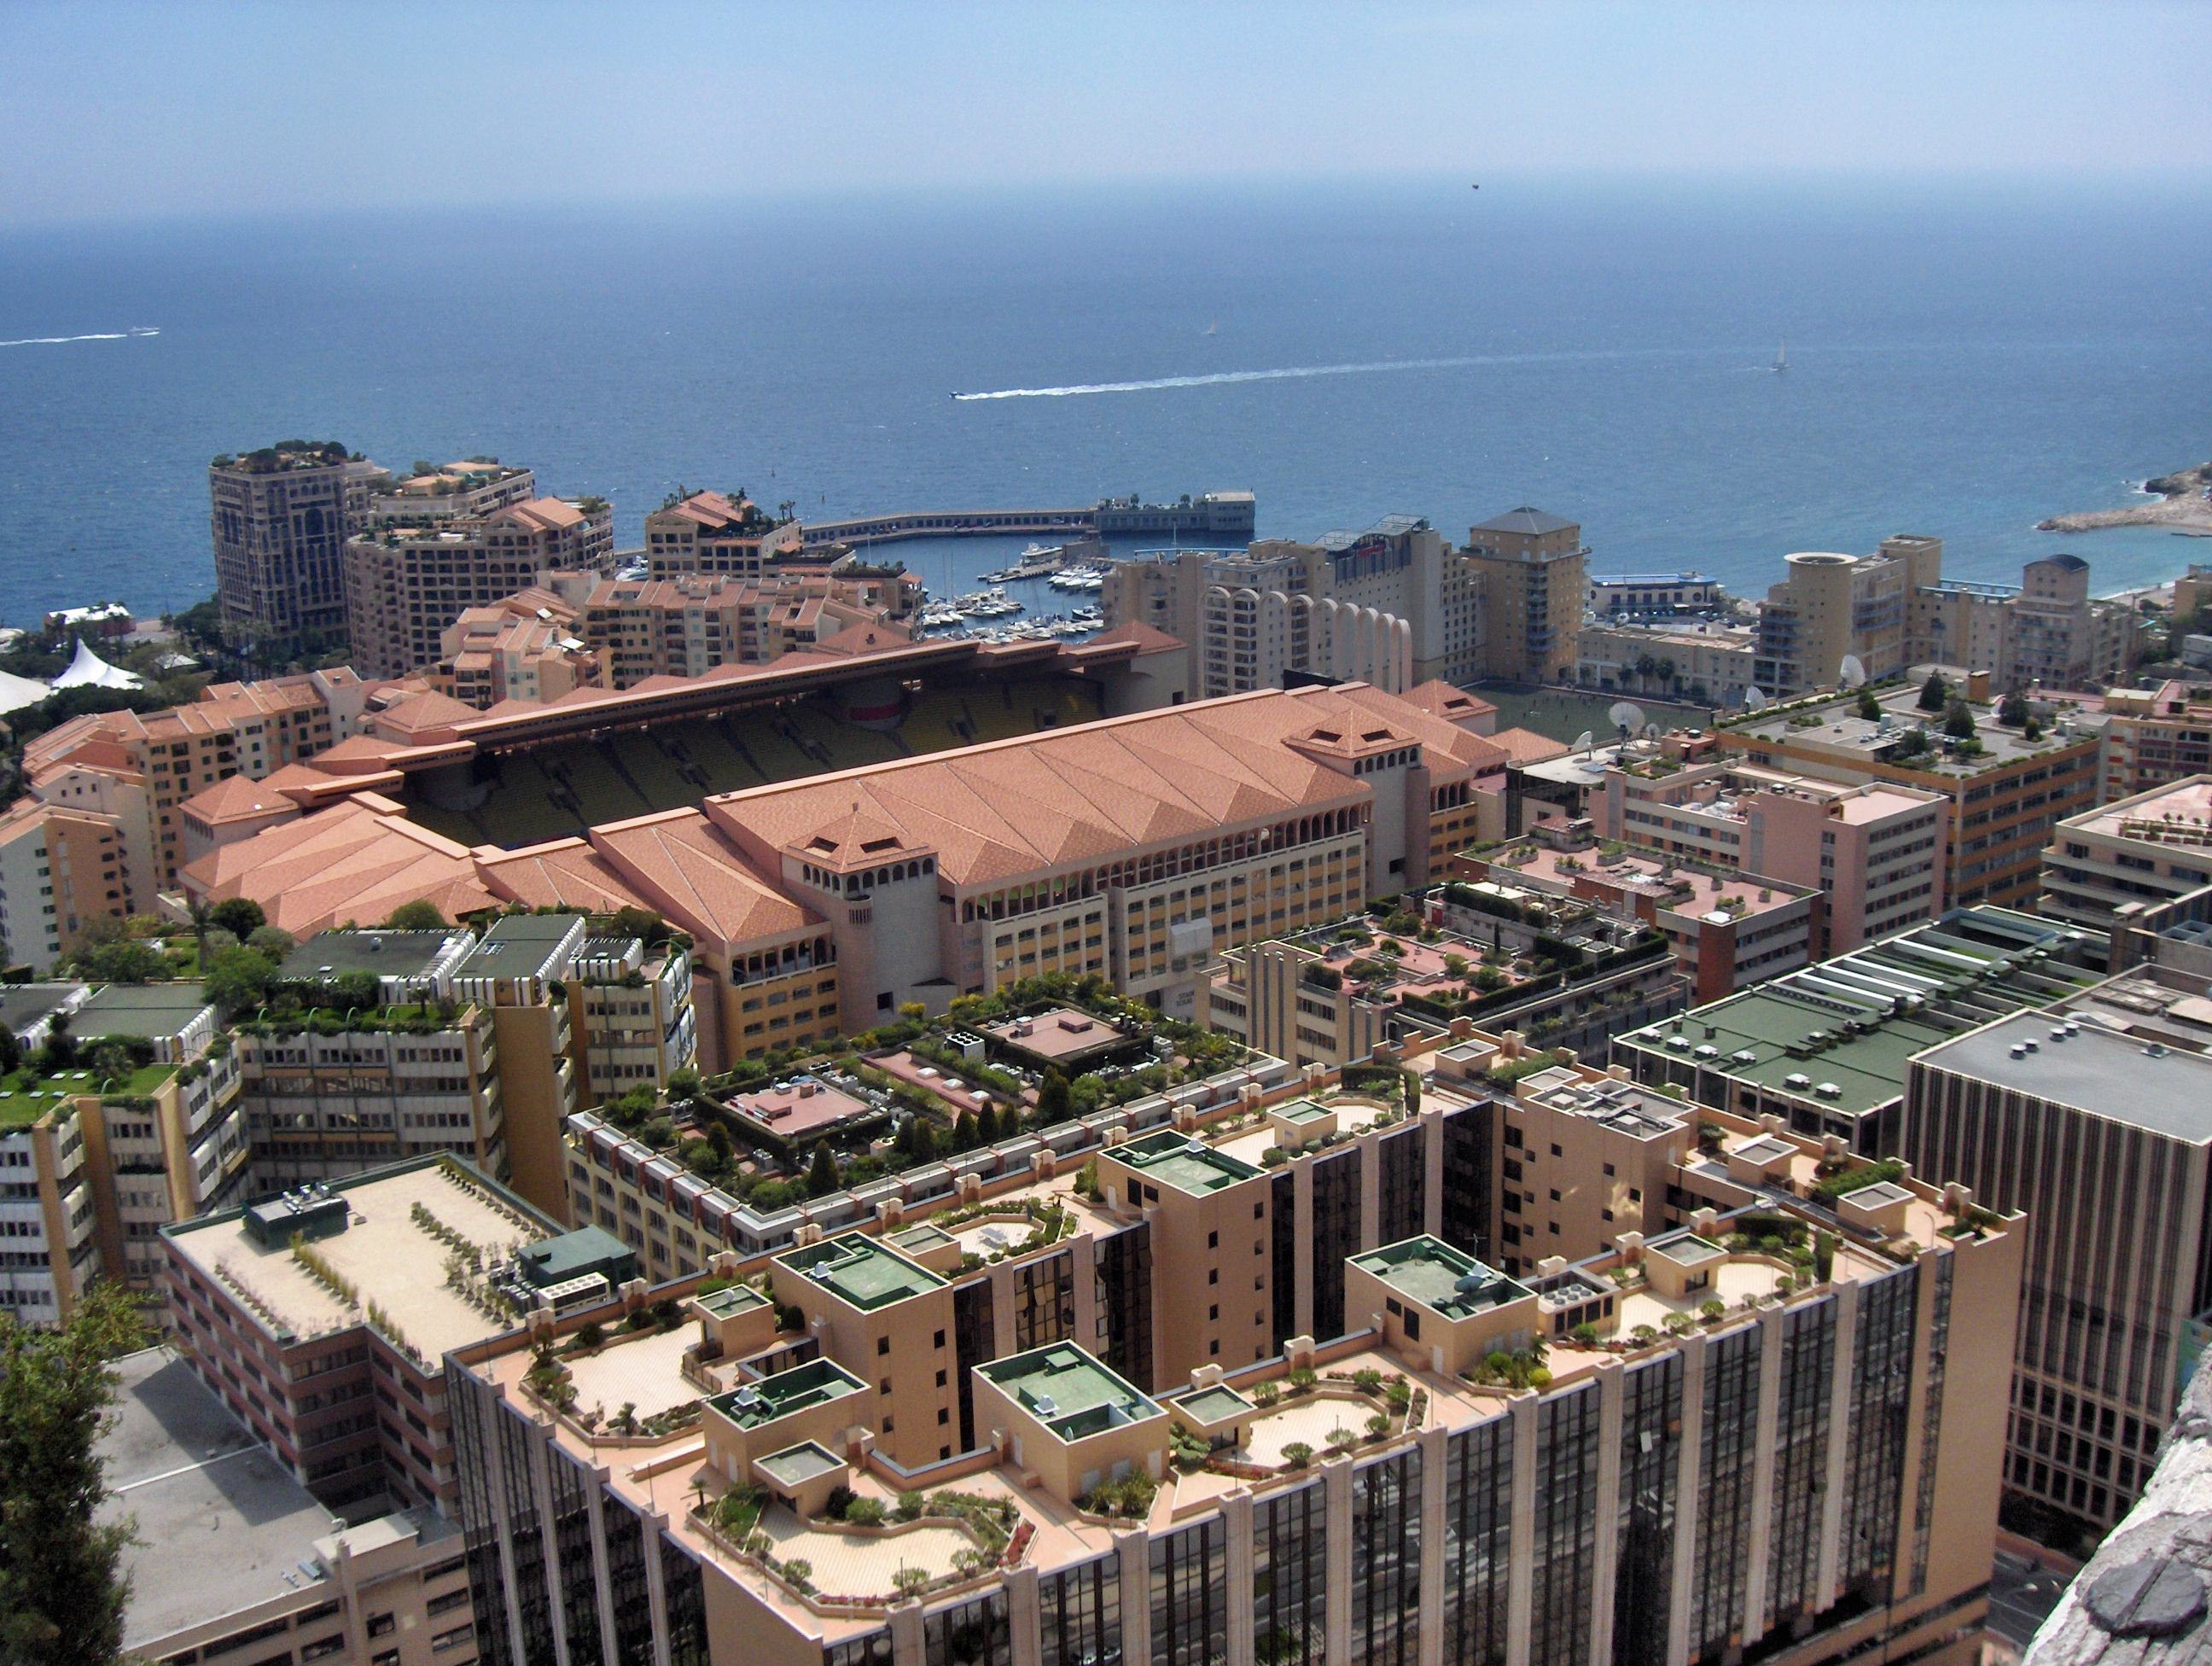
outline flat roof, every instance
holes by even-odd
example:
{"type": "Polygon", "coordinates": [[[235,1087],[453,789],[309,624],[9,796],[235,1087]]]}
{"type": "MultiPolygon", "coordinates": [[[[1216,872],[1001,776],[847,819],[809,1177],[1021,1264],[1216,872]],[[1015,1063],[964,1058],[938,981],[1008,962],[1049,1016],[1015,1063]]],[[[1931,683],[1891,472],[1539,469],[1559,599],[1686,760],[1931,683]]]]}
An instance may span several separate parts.
{"type": "Polygon", "coordinates": [[[945,1286],[945,1280],[875,1239],[857,1232],[849,1232],[819,1243],[792,1251],[777,1258],[779,1263],[865,1312],[945,1286]]]}
{"type": "Polygon", "coordinates": [[[694,1298],[710,1314],[719,1318],[726,1318],[767,1305],[769,1298],[750,1285],[735,1284],[694,1298]]]}
{"type": "Polygon", "coordinates": [[[59,1010],[84,986],[72,982],[42,982],[22,984],[0,984],[0,1023],[5,1024],[11,1031],[19,1035],[59,1010]]]}
{"type": "Polygon", "coordinates": [[[494,922],[456,969],[457,976],[495,978],[545,974],[556,952],[584,917],[578,913],[548,915],[515,915],[501,916],[494,922]]]}
{"type": "Polygon", "coordinates": [[[1449,1320],[1465,1319],[1531,1295],[1527,1288],[1435,1237],[1423,1234],[1352,1258],[1352,1264],[1376,1276],[1402,1296],[1449,1320]]]}
{"type": "Polygon", "coordinates": [[[1218,1424],[1235,1416],[1257,1409],[1255,1403],[1224,1384],[1217,1385],[1186,1393],[1173,1399],[1175,1408],[1186,1412],[1202,1424],[1218,1424]]]}
{"type": "Polygon", "coordinates": [[[1328,1110],[1310,1099],[1300,1097],[1270,1108],[1270,1113],[1295,1125],[1318,1120],[1330,1114],[1328,1110]]]}
{"type": "Polygon", "coordinates": [[[1749,1083],[1857,1116],[1885,1104],[1902,1092],[1910,1058],[1978,1020],[2061,999],[2099,976],[2058,958],[2087,934],[2011,910],[1984,907],[1966,909],[1619,1037],[1614,1046],[1682,1061],[1729,1080],[1749,1083]],[[1964,1006],[1964,1014],[1936,1012],[1935,1004],[1948,1000],[1964,1006]]]}
{"type": "Polygon", "coordinates": [[[1204,1195],[1262,1173],[1261,1170],[1206,1144],[1203,1140],[1170,1129],[1108,1150],[1106,1153],[1145,1175],[1192,1195],[1204,1195]]]}
{"type": "Polygon", "coordinates": [[[2086,1020],[2065,1040],[2053,1040],[2054,1014],[2024,1012],[1929,1049],[1920,1056],[1924,1064],[2191,1143],[2212,1142],[2212,1059],[2185,1049],[2165,1048],[2086,1020]],[[2036,1050],[2015,1060],[2010,1054],[2014,1044],[2036,1042],[2036,1050]]]}
{"type": "Polygon", "coordinates": [[[733,1096],[727,1103],[731,1110],[751,1119],[774,1133],[788,1139],[862,1116],[878,1114],[872,1104],[809,1075],[757,1091],[733,1096]]]}
{"type": "Polygon", "coordinates": [[[312,1243],[319,1258],[357,1289],[359,1306],[346,1301],[294,1259],[286,1243],[263,1247],[246,1231],[243,1209],[228,1211],[163,1229],[164,1234],[212,1283],[222,1283],[217,1269],[246,1287],[276,1316],[267,1322],[301,1340],[364,1323],[370,1300],[385,1310],[432,1371],[446,1352],[510,1328],[507,1321],[489,1318],[445,1282],[445,1266],[454,1248],[413,1218],[418,1203],[440,1225],[483,1249],[488,1264],[557,1232],[558,1226],[514,1195],[470,1170],[464,1178],[450,1177],[441,1159],[432,1157],[376,1170],[330,1186],[349,1206],[346,1228],[312,1243]]]}
{"type": "Polygon", "coordinates": [[[2199,860],[2212,857],[2212,775],[2197,775],[2171,782],[2069,818],[2058,824],[2061,829],[2152,844],[2172,849],[2185,860],[2192,852],[2199,860]]]}
{"type": "Polygon", "coordinates": [[[419,977],[427,975],[456,933],[457,927],[420,930],[337,929],[319,932],[297,945],[279,966],[279,978],[307,982],[358,971],[393,977],[419,977]]]}
{"type": "Polygon", "coordinates": [[[975,1368],[1062,1441],[1073,1441],[1109,1428],[1163,1414],[1161,1407],[1080,1347],[1070,1342],[1060,1342],[975,1368]]]}
{"type": "Polygon", "coordinates": [[[810,1440],[756,1460],[757,1466],[773,1480],[784,1486],[794,1488],[829,1473],[843,1471],[847,1466],[842,1460],[817,1443],[810,1440]]]}
{"type": "Polygon", "coordinates": [[[740,1427],[750,1429],[803,1410],[862,1391],[862,1383],[825,1356],[710,1398],[708,1404],[740,1427]]]}
{"type": "Polygon", "coordinates": [[[128,1650],[296,1590],[283,1579],[331,1527],[332,1517],[179,1358],[162,1347],[128,1355],[114,1363],[119,1379],[112,1425],[97,1442],[111,1495],[98,1512],[103,1523],[136,1516],[138,1538],[122,1551],[122,1569],[133,1581],[122,1640],[128,1650]]]}
{"type": "Polygon", "coordinates": [[[1005,1020],[985,1027],[984,1032],[1006,1045],[1042,1058],[1054,1060],[1078,1057],[1122,1045],[1131,1039],[1130,1034],[1103,1018],[1075,1008],[1062,1006],[1019,1018],[1005,1020]]]}
{"type": "Polygon", "coordinates": [[[1722,1246],[1692,1232],[1684,1231],[1667,1235],[1653,1240],[1645,1246],[1647,1254],[1656,1254],[1680,1266],[1696,1268],[1726,1254],[1722,1246]]]}
{"type": "Polygon", "coordinates": [[[71,1031],[82,1038],[114,1036],[154,1038],[174,1036],[191,1025],[210,1005],[198,982],[132,985],[109,984],[98,990],[79,1007],[71,1022],[71,1031]]]}
{"type": "MultiPolygon", "coordinates": [[[[1723,733],[1864,759],[1893,745],[1908,728],[1926,727],[1936,749],[1910,760],[1899,760],[1896,766],[1929,774],[1967,778],[2018,763],[2025,758],[2095,743],[2093,733],[2060,734],[2054,724],[2030,742],[2022,730],[1998,725],[1996,702],[1970,702],[1984,754],[1962,759],[1942,751],[1942,714],[1920,712],[1917,703],[1929,667],[1920,666],[1909,672],[1904,684],[1872,690],[1890,726],[1857,715],[1858,693],[1842,693],[1823,702],[1800,702],[1729,719],[1718,726],[1723,733]]],[[[1951,676],[1953,694],[1964,696],[1963,680],[1951,676]]]]}

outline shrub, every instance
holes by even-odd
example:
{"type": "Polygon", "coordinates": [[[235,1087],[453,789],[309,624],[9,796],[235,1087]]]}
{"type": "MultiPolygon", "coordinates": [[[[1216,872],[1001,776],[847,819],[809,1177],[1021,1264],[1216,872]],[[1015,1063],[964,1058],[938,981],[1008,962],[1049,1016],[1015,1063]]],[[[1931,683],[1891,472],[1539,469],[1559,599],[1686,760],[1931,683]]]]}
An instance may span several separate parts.
{"type": "Polygon", "coordinates": [[[1311,1392],[1317,1384],[1317,1374],[1310,1367],[1297,1367],[1288,1373],[1289,1391],[1295,1395],[1300,1395],[1311,1392]]]}
{"type": "Polygon", "coordinates": [[[1599,1329],[1594,1322],[1584,1322],[1576,1325],[1571,1334],[1576,1341],[1585,1346],[1594,1345],[1598,1341],[1600,1335],[1599,1329]]]}
{"type": "Polygon", "coordinates": [[[919,1490],[907,1489],[898,1494],[895,1513],[899,1520],[904,1521],[915,1519],[924,1512],[925,1505],[924,1495],[919,1490]]]}
{"type": "Polygon", "coordinates": [[[887,1512],[882,1502],[877,1499],[862,1497],[850,1499],[843,1512],[844,1518],[848,1523],[866,1527],[877,1527],[884,1524],[887,1512]]]}
{"type": "Polygon", "coordinates": [[[1366,1394],[1372,1395],[1381,1392],[1382,1378],[1380,1370],[1370,1367],[1354,1371],[1351,1379],[1355,1388],[1366,1394]]]}
{"type": "Polygon", "coordinates": [[[1365,1422],[1365,1429],[1370,1438],[1382,1438],[1390,1432],[1392,1420],[1388,1413],[1378,1411],[1370,1414],[1365,1422]]]}
{"type": "Polygon", "coordinates": [[[1717,1321],[1725,1315],[1726,1304],[1717,1298],[1711,1298],[1701,1303],[1698,1310],[1706,1321],[1717,1321]]]}
{"type": "Polygon", "coordinates": [[[1311,1462],[1315,1450],[1310,1444],[1301,1442],[1286,1443],[1283,1450],[1283,1457],[1285,1464],[1295,1468],[1303,1468],[1311,1462]]]}

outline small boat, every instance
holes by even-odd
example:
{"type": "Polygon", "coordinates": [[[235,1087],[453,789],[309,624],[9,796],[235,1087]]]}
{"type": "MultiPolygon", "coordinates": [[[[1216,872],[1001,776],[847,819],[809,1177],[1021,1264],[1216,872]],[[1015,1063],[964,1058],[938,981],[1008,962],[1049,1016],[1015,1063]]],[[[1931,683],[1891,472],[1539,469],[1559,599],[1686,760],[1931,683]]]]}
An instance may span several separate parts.
{"type": "Polygon", "coordinates": [[[1778,346],[1777,357],[1771,368],[1777,373],[1787,372],[1788,367],[1786,354],[1786,338],[1778,346]]]}

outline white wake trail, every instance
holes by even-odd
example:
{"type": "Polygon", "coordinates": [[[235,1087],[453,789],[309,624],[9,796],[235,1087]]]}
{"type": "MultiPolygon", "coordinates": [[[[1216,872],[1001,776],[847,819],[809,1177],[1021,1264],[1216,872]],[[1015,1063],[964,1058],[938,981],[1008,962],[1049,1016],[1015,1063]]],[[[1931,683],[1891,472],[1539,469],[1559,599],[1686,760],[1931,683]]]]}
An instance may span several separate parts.
{"type": "Polygon", "coordinates": [[[1098,395],[1253,382],[1538,362],[1561,360],[1632,356],[1632,352],[1599,350],[1577,352],[1460,356],[1221,372],[1122,381],[953,393],[952,398],[958,402],[1098,395]]]}
{"type": "Polygon", "coordinates": [[[70,336],[0,340],[0,348],[46,344],[64,344],[76,342],[122,340],[159,335],[158,328],[135,328],[125,331],[89,333],[70,336]]]}

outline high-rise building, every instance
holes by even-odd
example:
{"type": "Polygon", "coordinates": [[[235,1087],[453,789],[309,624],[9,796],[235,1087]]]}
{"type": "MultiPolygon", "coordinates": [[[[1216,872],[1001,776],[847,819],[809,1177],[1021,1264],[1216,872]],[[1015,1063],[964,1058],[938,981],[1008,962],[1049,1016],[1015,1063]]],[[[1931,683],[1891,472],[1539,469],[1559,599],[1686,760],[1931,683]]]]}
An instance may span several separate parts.
{"type": "Polygon", "coordinates": [[[1483,675],[1520,683],[1552,683],[1573,676],[1587,593],[1587,556],[1579,524],[1525,505],[1471,527],[1463,559],[1477,581],[1481,622],[1483,675]]]}
{"type": "Polygon", "coordinates": [[[2097,713],[2084,715],[2087,722],[2101,714],[2102,751],[2099,800],[2108,802],[2191,776],[2212,772],[2212,704],[2197,700],[2190,684],[2170,680],[2153,689],[2107,690],[2097,703],[2097,713]]]}
{"type": "Polygon", "coordinates": [[[219,602],[225,629],[240,642],[293,646],[335,642],[343,637],[347,620],[342,559],[345,539],[366,520],[371,495],[388,478],[386,472],[337,444],[289,441],[241,455],[217,457],[210,467],[211,527],[219,602]]]}
{"type": "Polygon", "coordinates": [[[671,499],[645,518],[646,554],[649,576],[657,579],[690,575],[725,575],[757,581],[778,561],[803,557],[803,530],[797,520],[773,519],[748,500],[712,491],[702,491],[671,499]]]}
{"type": "Polygon", "coordinates": [[[505,504],[479,515],[441,519],[420,526],[373,524],[346,541],[343,554],[346,620],[352,666],[365,678],[395,678],[440,662],[448,628],[468,609],[488,606],[540,583],[551,570],[608,573],[614,565],[611,508],[605,500],[538,497],[505,504]]]}
{"type": "Polygon", "coordinates": [[[2108,932],[2122,920],[2212,885],[2212,775],[2199,775],[2146,791],[2059,822],[2044,854],[2041,913],[2108,932]]]}
{"type": "Polygon", "coordinates": [[[2027,563],[2021,585],[1939,580],[1923,583],[1914,594],[1911,658],[1990,672],[1999,690],[2012,690],[2039,684],[2051,690],[2082,690],[2122,679],[2135,661],[2140,617],[2130,602],[2090,599],[2088,564],[2078,556],[2060,553],[2027,563]]]}
{"type": "Polygon", "coordinates": [[[2005,1460],[2007,1489],[2097,1530],[2112,1527],[2132,1505],[2209,1336],[2212,1286],[2204,1256],[2212,1207],[2212,982],[2152,963],[2073,994],[2047,1011],[2017,1013],[1918,1053],[1911,1061],[1898,1152],[1923,1172],[1942,1171],[1971,1188],[1977,1202],[2003,1212],[2025,1211],[2027,1256],[2005,1460]]]}
{"type": "Polygon", "coordinates": [[[125,885],[122,823],[116,816],[26,799],[0,815],[0,961],[41,973],[48,972],[83,928],[95,920],[126,918],[130,911],[125,885]]]}
{"type": "MultiPolygon", "coordinates": [[[[1470,1035],[1430,1058],[1419,1116],[1392,1125],[1360,1098],[1289,1089],[1146,1130],[1140,1107],[1064,1129],[933,1221],[886,1186],[853,1228],[800,1225],[750,1283],[736,1262],[455,1355],[446,1377],[483,1658],[520,1666],[537,1652],[790,1666],[1066,1666],[1117,1659],[1234,1666],[1291,1661],[1718,1663],[1753,1649],[1805,1665],[1875,1653],[1961,1664],[1974,1658],[1993,1548],[2005,1357],[2021,1274],[2018,1223],[1917,1181],[1722,1111],[1708,1119],[1656,1094],[1470,1035]],[[624,1318],[672,1297],[696,1326],[682,1347],[624,1318]],[[1480,1244],[1516,1232],[1503,1267],[1480,1244]]],[[[663,1185],[664,1211],[697,1201],[663,1185]]]]}

